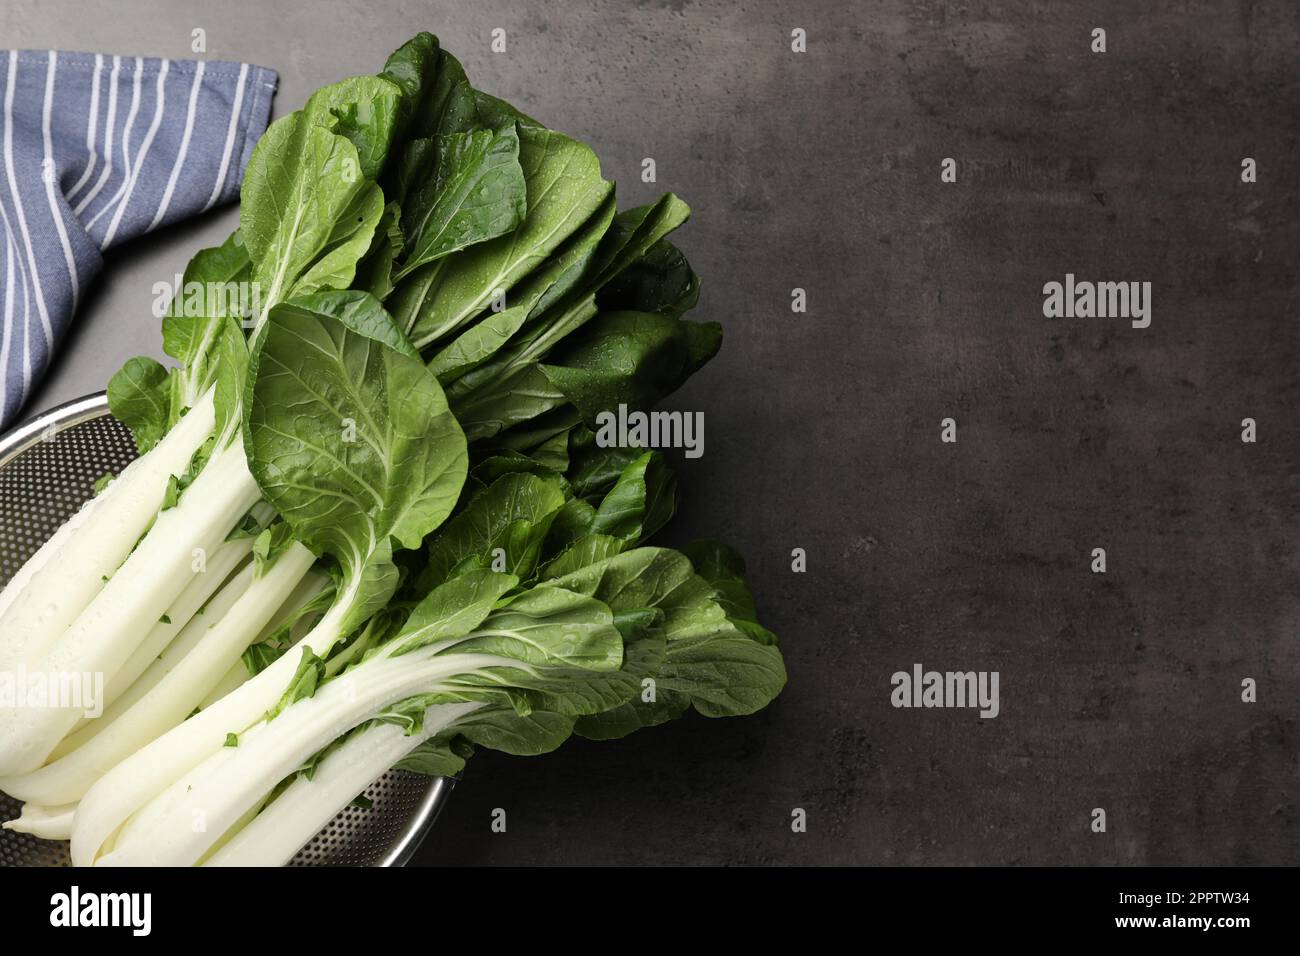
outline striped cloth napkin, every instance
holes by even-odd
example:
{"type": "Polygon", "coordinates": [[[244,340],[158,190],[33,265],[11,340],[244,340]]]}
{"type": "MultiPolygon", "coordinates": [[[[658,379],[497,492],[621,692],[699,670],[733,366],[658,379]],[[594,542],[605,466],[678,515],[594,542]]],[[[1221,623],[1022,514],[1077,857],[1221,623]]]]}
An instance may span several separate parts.
{"type": "Polygon", "coordinates": [[[0,346],[0,429],[14,420],[69,327],[80,296],[102,265],[102,250],[237,197],[243,170],[254,144],[266,127],[278,74],[266,68],[245,64],[35,51],[0,51],[0,88],[4,97],[0,134],[0,306],[4,320],[0,346]]]}

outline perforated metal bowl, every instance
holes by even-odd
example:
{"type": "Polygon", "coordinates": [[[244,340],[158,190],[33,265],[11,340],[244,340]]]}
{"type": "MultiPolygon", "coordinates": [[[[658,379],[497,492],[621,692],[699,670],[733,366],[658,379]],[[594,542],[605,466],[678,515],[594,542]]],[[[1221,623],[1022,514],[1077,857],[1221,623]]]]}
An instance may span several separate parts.
{"type": "MultiPolygon", "coordinates": [[[[102,392],[61,406],[34,418],[0,438],[0,585],[8,580],[51,534],[91,496],[95,479],[108,472],[117,473],[136,456],[130,433],[108,413],[106,398],[102,392]]],[[[366,790],[370,808],[347,807],[299,852],[290,865],[399,866],[407,862],[450,793],[452,781],[392,770],[366,790]]],[[[67,843],[41,840],[0,828],[0,866],[70,866],[67,843]]],[[[0,821],[18,817],[21,805],[0,793],[0,821]]]]}

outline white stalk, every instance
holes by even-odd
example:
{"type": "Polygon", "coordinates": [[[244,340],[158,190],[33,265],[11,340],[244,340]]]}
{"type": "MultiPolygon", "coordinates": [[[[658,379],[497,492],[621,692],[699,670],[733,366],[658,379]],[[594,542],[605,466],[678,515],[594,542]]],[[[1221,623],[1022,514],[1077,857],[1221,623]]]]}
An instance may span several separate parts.
{"type": "MultiPolygon", "coordinates": [[[[263,722],[239,736],[238,747],[224,747],[176,781],[134,815],[119,835],[111,852],[95,862],[103,865],[154,866],[191,866],[281,779],[285,778],[319,750],[391,704],[419,693],[433,692],[451,678],[495,666],[518,666],[519,661],[485,654],[432,655],[424,648],[399,657],[374,657],[340,679],[326,683],[312,696],[288,706],[270,722],[263,722]],[[202,819],[204,826],[196,829],[193,821],[202,819]]],[[[74,863],[77,832],[74,828],[74,863]]]]}
{"type": "Polygon", "coordinates": [[[173,666],[179,653],[183,653],[193,646],[208,627],[221,618],[247,586],[247,578],[240,585],[238,574],[232,580],[230,573],[251,551],[252,543],[246,539],[225,544],[208,563],[205,574],[197,575],[168,614],[171,623],[158,623],[105,690],[105,712],[96,718],[83,717],[69,734],[63,738],[50,754],[50,761],[54,762],[81,746],[105,729],[118,715],[141,699],[173,666]],[[210,593],[218,584],[222,587],[214,596],[210,593]]]}
{"type": "Polygon", "coordinates": [[[254,540],[251,536],[223,543],[208,559],[204,570],[197,574],[165,614],[171,623],[159,622],[106,687],[106,703],[111,704],[130,688],[147,669],[162,656],[181,632],[202,610],[205,617],[208,612],[205,606],[224,584],[238,565],[251,554],[254,540]]]}
{"type": "Polygon", "coordinates": [[[83,798],[74,825],[71,851],[74,865],[91,865],[105,845],[132,814],[205,759],[223,748],[227,733],[240,733],[259,722],[283,695],[297,670],[303,647],[322,657],[344,636],[340,632],[360,586],[356,581],[340,596],[310,632],[273,663],[220,700],[126,758],[98,781],[83,798]]]}
{"type": "Polygon", "coordinates": [[[244,826],[255,818],[262,808],[270,794],[260,801],[245,814],[229,831],[213,844],[207,853],[195,866],[205,865],[207,858],[213,855],[224,845],[227,840],[237,834],[244,826]]]}
{"type": "Polygon", "coordinates": [[[84,747],[94,738],[112,726],[117,720],[137,706],[178,663],[203,640],[213,626],[223,621],[247,590],[255,572],[250,562],[230,579],[208,603],[203,614],[194,616],[172,643],[120,697],[98,718],[84,720],[83,725],[63,740],[53,753],[51,762],[30,774],[14,778],[0,778],[0,790],[10,787],[21,788],[24,782],[49,776],[49,769],[61,763],[62,758],[84,747]]]}
{"type": "MultiPolygon", "coordinates": [[[[218,586],[226,585],[231,572],[252,552],[254,538],[246,537],[227,542],[209,559],[203,573],[195,578],[168,612],[171,624],[159,623],[105,691],[105,706],[110,707],[120,699],[128,706],[143,697],[175,664],[177,648],[191,648],[198,635],[182,640],[175,636],[198,616],[210,625],[221,616],[238,595],[232,593],[219,600],[212,597],[218,586]]],[[[252,644],[264,638],[331,583],[327,575],[314,571],[308,573],[270,624],[265,627],[252,644]]],[[[50,761],[56,760],[70,752],[106,726],[106,719],[82,718],[72,732],[51,752],[50,761]],[[80,736],[86,728],[92,728],[85,737],[80,736]]],[[[274,516],[274,510],[262,502],[250,511],[261,526],[266,526],[274,516]]]]}
{"type": "Polygon", "coordinates": [[[235,663],[218,681],[199,704],[200,710],[205,709],[247,681],[250,675],[245,664],[240,660],[235,663]]]}
{"type": "Polygon", "coordinates": [[[315,556],[296,541],[257,579],[250,564],[220,594],[234,593],[237,597],[221,615],[195,617],[182,639],[197,629],[198,637],[193,646],[177,652],[174,664],[142,698],[127,708],[116,708],[104,729],[66,756],[23,777],[0,779],[0,788],[20,799],[50,804],[79,801],[97,780],[127,757],[182,723],[219,681],[280,607],[315,562],[315,556]]]}
{"type": "Polygon", "coordinates": [[[210,435],[215,423],[212,393],[208,391],[149,453],[135,460],[96,497],[87,502],[67,524],[17,572],[0,601],[5,610],[0,617],[0,669],[13,668],[20,660],[30,666],[52,645],[105,587],[104,579],[113,576],[155,516],[171,476],[183,474],[196,451],[210,435]]]}
{"type": "Polygon", "coordinates": [[[426,710],[421,731],[409,736],[396,724],[378,724],[358,732],[320,762],[310,779],[302,774],[247,824],[228,836],[224,844],[201,863],[206,866],[280,866],[288,863],[307,842],[374,781],[426,741],[484,704],[438,704],[426,710]]]}
{"type": "MultiPolygon", "coordinates": [[[[327,575],[312,568],[302,578],[274,616],[249,643],[250,646],[264,639],[298,614],[302,607],[315,598],[331,584],[331,578],[327,575]]],[[[205,709],[247,681],[251,675],[242,659],[234,663],[218,681],[199,705],[199,709],[205,709]]],[[[162,657],[168,671],[176,663],[168,654],[162,657]]]]}
{"type": "MultiPolygon", "coordinates": [[[[175,506],[160,513],[147,534],[113,577],[32,669],[55,675],[99,674],[105,683],[111,680],[192,578],[195,555],[215,553],[239,518],[260,499],[260,491],[249,472],[240,440],[216,452],[175,506]]],[[[80,718],[80,709],[70,707],[0,709],[0,775],[16,775],[38,768],[80,718]]]]}
{"type": "Polygon", "coordinates": [[[71,832],[73,818],[76,808],[75,804],[53,807],[30,803],[23,804],[21,814],[18,818],[0,824],[3,828],[49,840],[69,840],[71,832]]]}

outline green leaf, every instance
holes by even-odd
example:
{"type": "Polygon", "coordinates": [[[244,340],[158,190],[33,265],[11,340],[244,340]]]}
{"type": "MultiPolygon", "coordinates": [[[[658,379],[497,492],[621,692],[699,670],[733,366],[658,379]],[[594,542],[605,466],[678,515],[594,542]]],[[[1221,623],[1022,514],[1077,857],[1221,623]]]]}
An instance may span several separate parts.
{"type": "Polygon", "coordinates": [[[505,549],[504,571],[522,578],[531,574],[552,519],[565,502],[560,479],[524,473],[503,475],[473,498],[429,543],[427,567],[421,579],[426,588],[449,578],[455,569],[465,567],[491,568],[495,549],[505,549]]]}
{"type": "Polygon", "coordinates": [[[397,128],[403,92],[399,85],[381,76],[362,76],[352,78],[318,89],[308,100],[302,111],[309,122],[346,138],[355,147],[362,177],[372,180],[378,178],[385,165],[397,128]]]}
{"type": "Polygon", "coordinates": [[[566,400],[566,394],[543,369],[534,364],[526,367],[512,377],[480,392],[457,395],[454,385],[449,392],[454,412],[464,428],[469,442],[475,442],[490,438],[510,428],[533,420],[560,407],[566,400]]]}
{"type": "Polygon", "coordinates": [[[455,57],[440,48],[437,38],[423,31],[389,56],[381,75],[398,86],[402,92],[401,115],[401,135],[408,139],[420,139],[470,130],[480,126],[475,96],[462,67],[455,57]]]}
{"type": "Polygon", "coordinates": [[[614,625],[612,612],[603,602],[556,586],[552,583],[523,593],[485,619],[469,639],[456,645],[456,653],[494,654],[514,659],[537,668],[575,667],[590,670],[616,670],[622,661],[622,639],[614,625]]]}
{"type": "Polygon", "coordinates": [[[215,387],[216,434],[228,441],[243,412],[240,404],[247,359],[242,323],[260,307],[247,250],[237,229],[221,246],[202,250],[190,261],[163,323],[163,349],[183,364],[181,370],[170,372],[167,382],[170,411],[169,427],[211,387],[215,387]]]}
{"type": "Polygon", "coordinates": [[[146,453],[160,441],[173,424],[169,377],[174,373],[150,357],[133,357],[109,380],[107,392],[109,407],[114,417],[130,430],[140,454],[146,453]]]}
{"type": "Polygon", "coordinates": [[[174,405],[189,407],[217,380],[229,348],[227,320],[233,320],[239,331],[259,305],[252,281],[252,266],[241,232],[237,230],[220,246],[201,250],[191,259],[184,272],[181,289],[177,290],[162,324],[164,351],[182,364],[183,375],[174,392],[174,405]]]}
{"type": "Polygon", "coordinates": [[[396,701],[384,707],[374,715],[374,720],[380,723],[394,725],[402,728],[403,734],[409,736],[416,734],[422,730],[427,709],[436,701],[434,695],[418,695],[402,700],[396,701]]]}
{"type": "Polygon", "coordinates": [[[600,177],[599,161],[587,146],[553,131],[525,127],[518,130],[520,164],[525,178],[527,214],[516,230],[465,250],[463,254],[439,260],[413,272],[394,294],[393,311],[421,350],[450,333],[488,307],[492,299],[539,266],[601,207],[613,187],[600,177]]]}
{"type": "Polygon", "coordinates": [[[249,538],[255,538],[263,531],[262,526],[252,512],[244,515],[240,522],[226,537],[226,542],[249,538]]]}
{"type": "Polygon", "coordinates": [[[554,751],[571,736],[574,723],[573,717],[544,710],[534,710],[526,716],[500,709],[492,709],[474,714],[457,723],[456,730],[473,744],[517,756],[535,756],[554,751]]]}
{"type": "MultiPolygon", "coordinates": [[[[498,379],[507,378],[515,371],[546,356],[556,345],[579,329],[598,314],[597,293],[640,259],[666,235],[686,221],[690,213],[689,207],[669,192],[653,204],[628,210],[615,216],[601,238],[597,247],[578,275],[571,275],[559,284],[565,295],[549,294],[535,311],[546,310],[501,358],[481,373],[498,379]]],[[[480,383],[474,380],[469,383],[477,387],[480,383]]]]}
{"type": "Polygon", "coordinates": [[[240,289],[237,284],[251,277],[251,262],[241,231],[237,229],[219,246],[202,249],[191,258],[183,274],[181,287],[175,291],[163,322],[164,350],[188,368],[203,357],[208,339],[206,320],[213,317],[244,317],[248,290],[240,289]]]}
{"type": "Polygon", "coordinates": [[[237,734],[233,733],[227,733],[224,745],[225,747],[232,748],[238,747],[239,743],[237,734]]]}
{"type": "Polygon", "coordinates": [[[247,342],[240,327],[233,318],[214,319],[212,323],[215,335],[211,356],[216,369],[213,377],[214,389],[214,405],[216,422],[214,432],[223,442],[232,437],[241,423],[243,412],[243,398],[246,387],[249,356],[247,342]]]}
{"type": "Polygon", "coordinates": [[[603,497],[611,490],[626,468],[644,454],[645,450],[637,447],[613,445],[603,446],[597,444],[595,432],[585,426],[580,425],[572,430],[569,442],[571,463],[567,473],[575,495],[595,501],[603,497]]]}
{"type": "Polygon", "coordinates": [[[628,320],[602,316],[594,331],[584,329],[577,341],[565,341],[597,315],[596,292],[636,261],[689,216],[689,208],[670,193],[654,204],[617,215],[579,278],[570,277],[558,284],[567,290],[563,298],[537,318],[531,318],[506,348],[450,385],[449,398],[471,441],[490,437],[551,412],[569,400],[590,424],[597,413],[622,401],[644,408],[671,392],[715,353],[720,342],[720,328],[692,326],[671,316],[646,313],[612,313],[616,316],[650,315],[633,326],[628,320]]]}
{"type": "Polygon", "coordinates": [[[309,301],[332,310],[330,315],[296,304],[274,308],[254,350],[245,440],[250,466],[264,495],[291,527],[296,538],[316,553],[335,556],[344,572],[346,597],[354,611],[345,619],[344,634],[382,606],[397,585],[397,571],[391,562],[391,541],[412,549],[444,521],[456,503],[467,469],[466,442],[438,384],[421,361],[400,350],[401,333],[373,304],[344,296],[309,301]]]}
{"type": "MultiPolygon", "coordinates": [[[[556,555],[542,571],[540,578],[546,579],[569,573],[618,554],[650,536],[671,518],[676,506],[676,476],[658,452],[632,453],[636,456],[609,480],[600,479],[600,485],[608,489],[597,509],[578,496],[568,501],[553,524],[547,543],[548,554],[556,555]]],[[[607,451],[627,451],[618,449],[595,449],[599,456],[588,455],[576,469],[575,476],[585,473],[590,480],[588,467],[626,460],[626,455],[606,455],[607,451]]]]}
{"type": "Polygon", "coordinates": [[[573,232],[565,242],[547,261],[510,289],[508,297],[508,305],[527,305],[531,319],[545,312],[576,288],[591,271],[601,245],[615,220],[617,209],[615,194],[611,189],[605,199],[582,226],[573,232]]]}
{"type": "Polygon", "coordinates": [[[460,773],[465,767],[465,757],[453,751],[450,742],[442,738],[433,738],[422,743],[395,765],[396,769],[437,777],[451,777],[460,773]]]}
{"type": "Polygon", "coordinates": [[[476,89],[473,93],[479,119],[484,125],[496,128],[510,124],[540,128],[544,128],[544,124],[522,113],[516,108],[502,100],[476,89]]]}
{"type": "Polygon", "coordinates": [[[583,716],[576,722],[575,731],[580,737],[593,740],[612,740],[624,737],[638,730],[663,724],[678,719],[690,709],[691,701],[688,695],[671,691],[657,685],[654,701],[643,701],[638,698],[597,714],[583,716]]]}
{"type": "Polygon", "coordinates": [[[699,279],[682,253],[668,239],[661,239],[611,280],[597,292],[597,304],[602,311],[628,311],[657,312],[678,317],[696,305],[699,293],[699,279]]]}
{"type": "Polygon", "coordinates": [[[577,537],[553,560],[545,566],[538,576],[544,581],[576,572],[587,566],[617,555],[627,548],[627,544],[623,539],[601,534],[584,534],[577,537]]]}
{"type": "MultiPolygon", "coordinates": [[[[710,602],[712,592],[707,583],[695,575],[689,561],[678,552],[666,548],[641,547],[591,564],[569,574],[550,580],[548,584],[591,596],[605,603],[616,611],[650,608],[676,614],[683,609],[695,609],[710,602]]],[[[716,616],[719,621],[722,617],[720,610],[716,616]]]]}
{"type": "Polygon", "coordinates": [[[612,192],[601,205],[552,257],[509,290],[502,300],[508,307],[485,313],[430,360],[430,367],[443,383],[449,382],[467,372],[472,374],[462,388],[477,388],[501,375],[498,369],[487,370],[486,374],[474,375],[472,371],[502,351],[528,319],[567,292],[580,277],[594,255],[597,245],[612,221],[615,209],[612,192]]]}
{"type": "Polygon", "coordinates": [[[787,677],[781,655],[775,644],[756,641],[727,618],[711,584],[694,571],[687,557],[676,552],[651,548],[637,548],[599,565],[547,582],[601,597],[614,608],[640,604],[663,611],[662,631],[666,640],[664,660],[655,677],[653,702],[635,698],[610,711],[580,719],[575,731],[593,739],[608,739],[673,719],[691,707],[708,717],[750,714],[768,704],[783,688],[787,677]],[[595,587],[590,583],[597,573],[601,579],[595,587]]]}
{"type": "Polygon", "coordinates": [[[391,200],[386,205],[374,233],[371,247],[359,263],[353,283],[355,289],[366,291],[379,300],[387,298],[394,289],[393,275],[396,261],[403,253],[404,241],[400,225],[401,210],[397,202],[391,200]]]}
{"type": "Polygon", "coordinates": [[[716,353],[721,341],[721,328],[714,323],[699,324],[656,313],[618,312],[601,315],[540,368],[547,382],[576,406],[589,426],[594,426],[601,412],[614,412],[621,403],[632,409],[647,409],[675,390],[716,353]]]}
{"type": "Polygon", "coordinates": [[[404,147],[400,158],[391,175],[392,182],[385,190],[385,196],[400,206],[420,189],[425,181],[434,175],[437,152],[437,141],[435,137],[409,141],[404,147]]]}
{"type": "Polygon", "coordinates": [[[325,661],[315,654],[310,647],[304,647],[297,669],[286,690],[274,708],[268,712],[265,719],[270,721],[287,707],[300,700],[312,697],[325,675],[325,661]]]}
{"type": "Polygon", "coordinates": [[[697,573],[712,585],[716,593],[716,599],[723,608],[729,619],[754,622],[758,621],[752,595],[744,579],[746,571],[744,559],[736,550],[716,540],[698,540],[681,549],[692,563],[697,573]]]}
{"type": "Polygon", "coordinates": [[[432,153],[433,174],[404,199],[402,223],[408,255],[395,277],[398,281],[413,270],[449,254],[514,230],[525,219],[525,179],[519,163],[519,139],[513,127],[500,131],[480,130],[437,137],[432,153]]]}
{"type": "Polygon", "coordinates": [[[245,649],[241,656],[241,660],[250,676],[254,676],[259,673],[280,657],[287,648],[277,646],[269,642],[258,642],[245,649]]]}
{"type": "Polygon", "coordinates": [[[485,487],[504,475],[525,473],[536,475],[543,478],[559,478],[562,472],[534,457],[511,451],[503,451],[485,458],[471,468],[471,477],[485,487]]]}
{"type": "Polygon", "coordinates": [[[647,452],[626,466],[615,485],[600,503],[590,529],[591,533],[616,537],[628,543],[634,543],[648,537],[665,524],[676,509],[676,477],[659,453],[647,452]]]}
{"type": "MultiPolygon", "coordinates": [[[[662,671],[667,648],[663,621],[679,607],[689,607],[708,600],[708,587],[693,575],[688,561],[678,553],[666,549],[642,548],[603,559],[547,583],[589,595],[607,605],[615,612],[615,621],[625,639],[624,663],[617,674],[598,682],[588,681],[587,698],[599,701],[599,706],[589,707],[577,725],[586,736],[603,736],[595,723],[611,710],[647,709],[640,699],[649,681],[662,671]]],[[[667,698],[660,693],[653,718],[658,721],[673,717],[663,706],[667,698]]],[[[628,718],[639,723],[650,717],[640,712],[628,718]]]]}
{"type": "Polygon", "coordinates": [[[493,356],[507,343],[528,317],[529,309],[525,304],[495,312],[490,312],[460,334],[428,362],[430,370],[444,384],[453,380],[459,375],[479,365],[493,356]]]}
{"type": "Polygon", "coordinates": [[[495,665],[447,681],[444,700],[480,700],[523,716],[542,710],[571,717],[599,712],[626,701],[635,691],[635,678],[625,667],[623,636],[609,607],[597,599],[550,586],[540,586],[520,595],[504,607],[492,613],[468,639],[459,643],[449,653],[488,654],[520,661],[519,666],[495,665]]]}
{"type": "Polygon", "coordinates": [[[500,599],[520,582],[514,575],[486,570],[470,570],[440,584],[417,605],[400,631],[392,640],[398,654],[407,653],[420,647],[458,638],[476,628],[495,607],[500,599]]]}
{"type": "MultiPolygon", "coordinates": [[[[690,214],[690,208],[672,193],[666,193],[652,204],[623,211],[615,216],[596,249],[589,266],[569,290],[564,302],[559,304],[556,311],[562,315],[590,299],[594,303],[597,294],[644,258],[667,235],[686,222],[690,214]]],[[[573,330],[573,321],[562,319],[545,323],[545,337],[556,342],[573,330]]]]}
{"type": "Polygon", "coordinates": [[[596,508],[582,498],[573,498],[568,500],[556,515],[552,523],[545,542],[546,554],[551,555],[564,551],[589,534],[596,515],[596,508]]]}
{"type": "Polygon", "coordinates": [[[189,369],[205,357],[212,340],[209,320],[213,318],[244,318],[245,294],[236,285],[251,278],[251,260],[241,232],[237,229],[219,246],[202,249],[192,257],[183,274],[181,288],[176,291],[162,325],[164,351],[189,369]]]}
{"type": "Polygon", "coordinates": [[[568,471],[570,464],[568,449],[569,439],[569,430],[565,429],[543,442],[529,454],[533,459],[557,472],[562,473],[568,471]]]}
{"type": "Polygon", "coordinates": [[[498,446],[504,449],[518,450],[533,453],[545,443],[581,425],[581,418],[575,408],[562,404],[555,408],[500,436],[498,446]]]}
{"type": "Polygon", "coordinates": [[[350,140],[313,124],[311,116],[301,110],[272,124],[257,143],[246,170],[241,196],[241,231],[253,265],[253,278],[259,288],[263,316],[283,299],[328,288],[347,289],[354,278],[357,263],[370,247],[372,235],[383,212],[384,198],[378,186],[364,178],[357,149],[350,140]]]}
{"type": "Polygon", "coordinates": [[[378,342],[401,354],[419,360],[419,354],[376,298],[366,292],[351,290],[321,292],[296,298],[291,305],[286,307],[334,319],[347,329],[369,340],[378,342]]]}
{"type": "Polygon", "coordinates": [[[665,669],[658,683],[665,689],[688,696],[695,710],[708,717],[737,716],[751,714],[764,707],[779,694],[787,679],[781,653],[775,645],[759,643],[730,623],[714,632],[684,639],[669,640],[665,669]]]}
{"type": "Polygon", "coordinates": [[[177,506],[182,489],[180,479],[175,475],[170,475],[164,493],[163,499],[159,511],[165,511],[169,510],[177,506]]]}
{"type": "Polygon", "coordinates": [[[286,522],[277,521],[259,533],[253,544],[254,576],[260,578],[275,562],[294,541],[292,530],[286,522]]]}

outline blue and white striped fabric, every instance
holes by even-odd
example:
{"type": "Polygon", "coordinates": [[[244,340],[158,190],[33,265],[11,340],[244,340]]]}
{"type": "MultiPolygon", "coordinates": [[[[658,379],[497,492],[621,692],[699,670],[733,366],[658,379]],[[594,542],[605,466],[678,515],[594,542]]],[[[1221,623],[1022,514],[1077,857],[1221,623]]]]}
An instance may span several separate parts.
{"type": "Polygon", "coordinates": [[[242,173],[254,144],[266,126],[277,79],[276,72],[248,64],[34,51],[0,51],[3,118],[0,130],[0,303],[4,329],[0,342],[0,428],[13,420],[68,329],[82,292],[101,266],[103,249],[237,197],[242,173]]]}

